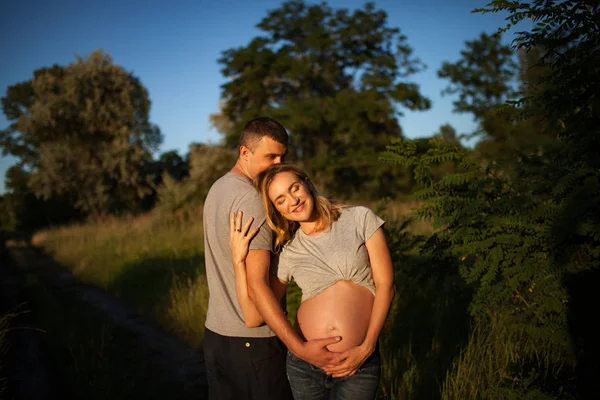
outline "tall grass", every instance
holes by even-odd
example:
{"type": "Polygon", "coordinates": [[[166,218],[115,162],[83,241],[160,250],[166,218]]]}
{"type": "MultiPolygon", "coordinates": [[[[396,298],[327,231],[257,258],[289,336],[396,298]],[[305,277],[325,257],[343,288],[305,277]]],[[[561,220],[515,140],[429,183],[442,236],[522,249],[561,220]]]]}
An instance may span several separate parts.
{"type": "Polygon", "coordinates": [[[15,315],[8,313],[0,316],[0,398],[3,398],[3,394],[6,390],[7,380],[5,369],[6,368],[3,362],[8,346],[6,339],[6,335],[8,331],[9,327],[9,322],[15,315]]]}
{"type": "Polygon", "coordinates": [[[49,396],[57,395],[61,398],[72,399],[149,399],[172,398],[185,399],[198,398],[199,392],[190,388],[187,382],[181,382],[174,378],[174,374],[157,360],[155,350],[151,348],[135,334],[125,331],[94,309],[83,303],[75,301],[71,293],[53,290],[45,285],[35,274],[25,274],[24,285],[24,293],[29,300],[32,311],[32,323],[44,333],[39,335],[41,343],[40,347],[46,366],[51,367],[47,371],[49,396]]]}
{"type": "Polygon", "coordinates": [[[442,395],[442,400],[452,400],[461,398],[476,399],[483,399],[488,398],[487,391],[508,375],[507,370],[511,362],[518,361],[518,352],[501,324],[496,323],[487,325],[479,324],[474,328],[467,346],[461,351],[460,356],[456,358],[444,382],[444,389],[442,395]]]}
{"type": "Polygon", "coordinates": [[[133,305],[141,312],[155,317],[166,329],[180,333],[190,344],[199,345],[202,339],[207,302],[207,286],[205,278],[201,209],[172,214],[155,214],[134,218],[110,218],[83,224],[51,229],[37,233],[32,239],[33,244],[40,246],[57,261],[71,270],[79,280],[102,288],[133,305]]]}
{"type": "MultiPolygon", "coordinates": [[[[109,219],[86,224],[48,230],[34,236],[34,243],[43,247],[57,260],[70,268],[79,279],[101,287],[135,305],[144,312],[152,314],[168,329],[178,334],[194,346],[201,346],[208,295],[204,266],[201,209],[173,215],[155,214],[137,218],[109,219]]],[[[386,232],[394,261],[397,294],[381,339],[381,352],[383,359],[381,386],[381,397],[388,399],[440,399],[447,372],[469,338],[467,308],[470,296],[455,268],[420,255],[418,249],[432,230],[427,221],[408,222],[406,218],[417,204],[385,203],[386,232]]],[[[299,290],[293,286],[287,296],[289,317],[293,321],[300,299],[299,290]]],[[[382,205],[366,204],[372,208],[382,210],[382,205]]]]}
{"type": "Polygon", "coordinates": [[[177,277],[173,280],[173,284],[169,292],[169,301],[166,310],[166,320],[169,324],[170,328],[180,337],[185,339],[192,347],[199,348],[202,343],[204,328],[204,323],[207,311],[208,303],[208,287],[205,275],[201,275],[193,280],[189,277],[182,278],[177,277]]]}

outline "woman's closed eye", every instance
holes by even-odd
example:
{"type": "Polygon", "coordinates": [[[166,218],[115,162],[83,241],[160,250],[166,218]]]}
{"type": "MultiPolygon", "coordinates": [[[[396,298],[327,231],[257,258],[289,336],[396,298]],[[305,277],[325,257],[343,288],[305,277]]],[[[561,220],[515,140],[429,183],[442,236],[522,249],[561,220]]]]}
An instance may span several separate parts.
{"type": "MultiPolygon", "coordinates": [[[[280,206],[284,205],[286,201],[288,196],[287,195],[283,195],[276,199],[274,203],[276,206],[280,206]]],[[[289,192],[291,194],[295,193],[299,191],[301,186],[298,182],[290,187],[289,192]]]]}

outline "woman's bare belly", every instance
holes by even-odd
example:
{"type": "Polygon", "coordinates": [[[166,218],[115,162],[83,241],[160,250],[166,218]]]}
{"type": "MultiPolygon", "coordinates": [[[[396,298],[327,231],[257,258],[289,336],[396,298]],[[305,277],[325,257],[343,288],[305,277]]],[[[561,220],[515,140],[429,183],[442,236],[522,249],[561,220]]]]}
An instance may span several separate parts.
{"type": "Polygon", "coordinates": [[[342,341],[328,346],[329,351],[344,351],[362,343],[367,332],[374,300],[373,294],[365,287],[358,285],[353,282],[343,280],[336,283],[317,295],[301,303],[297,313],[297,328],[306,340],[319,339],[334,336],[342,336],[342,341]]]}

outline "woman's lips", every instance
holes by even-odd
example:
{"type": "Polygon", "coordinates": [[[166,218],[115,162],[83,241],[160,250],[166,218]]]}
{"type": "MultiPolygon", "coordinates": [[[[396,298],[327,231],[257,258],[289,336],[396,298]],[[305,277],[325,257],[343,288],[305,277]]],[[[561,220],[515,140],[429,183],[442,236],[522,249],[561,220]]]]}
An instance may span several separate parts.
{"type": "Polygon", "coordinates": [[[297,212],[301,212],[303,210],[305,203],[303,203],[297,207],[293,212],[295,213],[297,212]]]}

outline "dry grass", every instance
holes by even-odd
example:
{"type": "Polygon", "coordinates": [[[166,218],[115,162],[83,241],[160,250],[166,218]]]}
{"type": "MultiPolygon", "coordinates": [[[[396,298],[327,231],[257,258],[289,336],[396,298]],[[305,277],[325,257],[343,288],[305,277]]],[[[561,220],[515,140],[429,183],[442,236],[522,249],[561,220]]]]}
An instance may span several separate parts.
{"type": "Polygon", "coordinates": [[[165,314],[166,319],[165,323],[169,324],[174,331],[194,348],[199,348],[203,342],[204,322],[206,318],[208,302],[208,288],[206,277],[202,275],[193,280],[188,277],[187,279],[175,278],[169,292],[169,302],[165,314]]]}
{"type": "Polygon", "coordinates": [[[150,214],[135,218],[110,218],[38,232],[32,239],[34,244],[40,246],[56,260],[71,270],[78,279],[86,283],[103,288],[137,307],[139,311],[153,316],[169,330],[180,332],[192,343],[200,343],[202,338],[201,329],[197,327],[203,324],[207,299],[204,272],[203,235],[200,209],[175,214],[150,214]]]}
{"type": "Polygon", "coordinates": [[[5,314],[0,317],[0,398],[4,398],[1,396],[6,389],[6,381],[7,377],[5,376],[6,372],[4,370],[5,367],[3,363],[4,357],[8,347],[6,340],[6,334],[8,331],[9,325],[9,321],[15,316],[12,314],[5,314]]]}
{"type": "MultiPolygon", "coordinates": [[[[33,237],[34,243],[41,246],[57,260],[70,269],[79,279],[102,288],[135,305],[143,312],[153,315],[167,329],[174,332],[196,348],[202,344],[204,323],[208,302],[208,291],[204,267],[203,240],[201,214],[201,208],[173,215],[165,214],[151,214],[136,218],[109,218],[40,232],[33,237]]],[[[385,346],[384,363],[382,374],[382,387],[388,399],[415,399],[429,383],[423,373],[438,356],[413,349],[413,344],[409,341],[393,341],[393,347],[385,346]]],[[[424,312],[416,317],[426,321],[406,320],[407,315],[398,316],[398,321],[389,321],[389,325],[402,330],[381,334],[384,341],[400,332],[410,331],[412,335],[424,336],[420,326],[428,326],[431,319],[436,317],[429,312],[424,312]]],[[[372,203],[364,205],[378,211],[392,224],[400,217],[411,217],[413,208],[420,206],[417,202],[404,203],[396,202],[383,205],[372,203]]],[[[437,299],[422,299],[423,288],[401,281],[404,290],[399,290],[396,301],[401,304],[417,299],[425,304],[437,299]]],[[[428,223],[416,221],[409,228],[410,232],[427,235],[433,231],[428,223]]],[[[437,387],[432,387],[430,391],[439,393],[442,383],[437,387]]],[[[296,297],[289,296],[291,303],[300,301],[296,297]]]]}
{"type": "Polygon", "coordinates": [[[442,393],[442,400],[469,399],[486,399],[486,390],[501,382],[507,375],[507,371],[510,364],[518,359],[518,353],[510,339],[506,334],[506,330],[498,324],[488,326],[478,325],[473,331],[468,344],[454,362],[449,372],[446,376],[442,393]]]}

